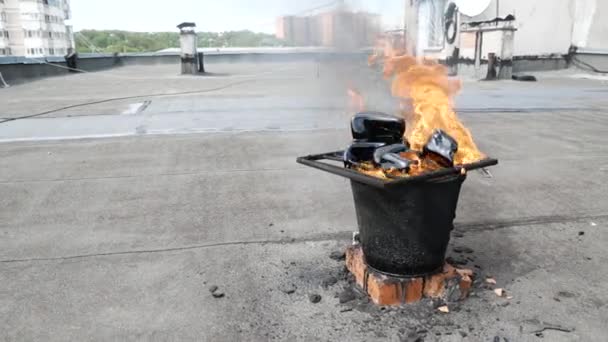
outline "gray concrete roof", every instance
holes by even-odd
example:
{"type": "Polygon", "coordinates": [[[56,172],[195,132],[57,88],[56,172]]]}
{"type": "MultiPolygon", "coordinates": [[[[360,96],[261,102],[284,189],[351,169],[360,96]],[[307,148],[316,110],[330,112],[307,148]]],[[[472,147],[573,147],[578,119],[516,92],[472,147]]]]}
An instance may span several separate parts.
{"type": "Polygon", "coordinates": [[[329,259],[329,254],[346,246],[357,226],[348,181],[296,165],[297,156],[343,148],[349,141],[346,87],[353,84],[367,94],[371,108],[386,110],[393,108],[379,75],[360,65],[299,63],[209,64],[213,77],[177,76],[178,65],[126,67],[109,71],[51,78],[0,90],[0,116],[6,120],[43,113],[47,114],[0,123],[0,340],[198,340],[221,341],[311,340],[332,341],[407,340],[407,335],[426,335],[426,341],[460,341],[465,333],[471,341],[493,341],[495,336],[513,341],[536,341],[540,329],[548,341],[604,341],[608,316],[608,274],[606,266],[608,145],[605,86],[601,81],[544,76],[536,83],[465,81],[465,89],[456,102],[462,117],[484,151],[502,162],[487,175],[471,172],[462,192],[452,245],[472,247],[478,279],[491,274],[513,299],[503,299],[477,284],[474,296],[445,315],[436,313],[428,303],[396,310],[373,308],[361,300],[339,305],[336,295],[350,285],[342,279],[342,264],[329,259]],[[227,296],[216,300],[207,289],[216,284],[227,296]],[[321,284],[328,275],[340,278],[338,284],[325,289],[321,284]],[[309,303],[309,294],[322,294],[321,304],[309,303]],[[297,287],[292,295],[282,292],[285,285],[297,287]]]}

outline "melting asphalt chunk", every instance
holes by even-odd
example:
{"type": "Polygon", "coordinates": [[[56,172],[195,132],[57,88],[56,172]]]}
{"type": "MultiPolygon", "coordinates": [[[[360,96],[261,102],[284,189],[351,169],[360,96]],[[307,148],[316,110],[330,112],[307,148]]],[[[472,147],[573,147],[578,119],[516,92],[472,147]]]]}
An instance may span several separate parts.
{"type": "Polygon", "coordinates": [[[352,135],[354,139],[359,141],[382,142],[389,144],[394,144],[402,141],[406,126],[404,119],[383,113],[377,112],[362,112],[355,115],[351,122],[352,135]]]}
{"type": "Polygon", "coordinates": [[[383,157],[388,154],[396,154],[408,151],[409,147],[402,143],[401,144],[397,144],[389,145],[382,147],[376,149],[374,153],[374,162],[377,164],[383,164],[381,163],[385,160],[383,157]]]}
{"type": "Polygon", "coordinates": [[[374,158],[374,153],[377,148],[385,146],[385,144],[380,142],[356,142],[352,144],[345,150],[343,159],[346,167],[352,167],[364,162],[372,162],[374,158]]]}
{"type": "Polygon", "coordinates": [[[436,129],[424,148],[424,155],[429,157],[445,167],[452,167],[454,164],[454,156],[458,149],[458,144],[456,140],[440,129],[436,129]]]}
{"type": "Polygon", "coordinates": [[[412,162],[408,160],[403,158],[399,155],[394,153],[389,153],[382,156],[383,161],[382,165],[383,169],[388,170],[393,169],[391,168],[397,169],[401,171],[409,172],[410,168],[412,162]]]}

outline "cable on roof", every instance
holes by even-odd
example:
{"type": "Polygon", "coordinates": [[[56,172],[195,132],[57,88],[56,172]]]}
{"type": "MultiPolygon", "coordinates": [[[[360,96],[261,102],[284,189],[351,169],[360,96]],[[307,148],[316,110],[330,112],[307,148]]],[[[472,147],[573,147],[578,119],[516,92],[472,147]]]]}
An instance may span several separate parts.
{"type": "Polygon", "coordinates": [[[608,70],[602,70],[590,64],[579,59],[576,55],[578,51],[578,47],[574,45],[570,45],[572,46],[570,47],[567,55],[565,55],[566,61],[573,64],[578,67],[584,70],[590,71],[603,74],[608,74],[608,70]]]}
{"type": "Polygon", "coordinates": [[[250,79],[248,80],[244,80],[237,82],[233,82],[220,87],[213,88],[172,93],[160,93],[139,95],[120,97],[110,98],[102,100],[87,102],[58,108],[35,114],[28,115],[12,118],[7,118],[0,122],[0,124],[12,121],[31,118],[46,115],[65,110],[98,104],[116,101],[148,97],[156,97],[171,96],[204,93],[212,92],[222,90],[246,83],[255,82],[257,79],[250,79]]]}
{"type": "Polygon", "coordinates": [[[579,59],[575,56],[572,56],[571,61],[578,67],[585,70],[590,71],[597,73],[608,74],[608,70],[602,70],[590,64],[579,59]]]}
{"type": "Polygon", "coordinates": [[[45,64],[59,68],[82,73],[87,73],[90,72],[82,69],[73,68],[64,66],[57,64],[52,63],[47,61],[31,57],[28,57],[31,59],[39,62],[43,64],[45,64]]]}

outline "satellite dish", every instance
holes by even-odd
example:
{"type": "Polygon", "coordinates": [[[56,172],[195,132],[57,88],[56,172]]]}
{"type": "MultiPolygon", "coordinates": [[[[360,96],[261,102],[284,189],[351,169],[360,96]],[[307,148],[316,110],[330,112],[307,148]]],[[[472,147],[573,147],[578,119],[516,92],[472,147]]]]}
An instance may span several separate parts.
{"type": "Polygon", "coordinates": [[[458,7],[460,13],[470,17],[476,16],[482,13],[490,6],[491,0],[454,0],[454,1],[458,7]]]}

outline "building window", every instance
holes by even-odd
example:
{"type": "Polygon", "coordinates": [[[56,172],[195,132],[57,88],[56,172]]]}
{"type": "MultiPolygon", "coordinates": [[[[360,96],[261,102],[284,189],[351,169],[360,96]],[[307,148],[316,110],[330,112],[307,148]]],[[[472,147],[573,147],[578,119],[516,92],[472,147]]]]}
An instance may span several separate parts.
{"type": "Polygon", "coordinates": [[[0,18],[4,21],[8,20],[7,19],[7,17],[5,12],[1,12],[0,14],[0,18]]]}
{"type": "Polygon", "coordinates": [[[24,33],[25,37],[30,38],[41,37],[41,31],[25,30],[24,29],[24,33]]]}

